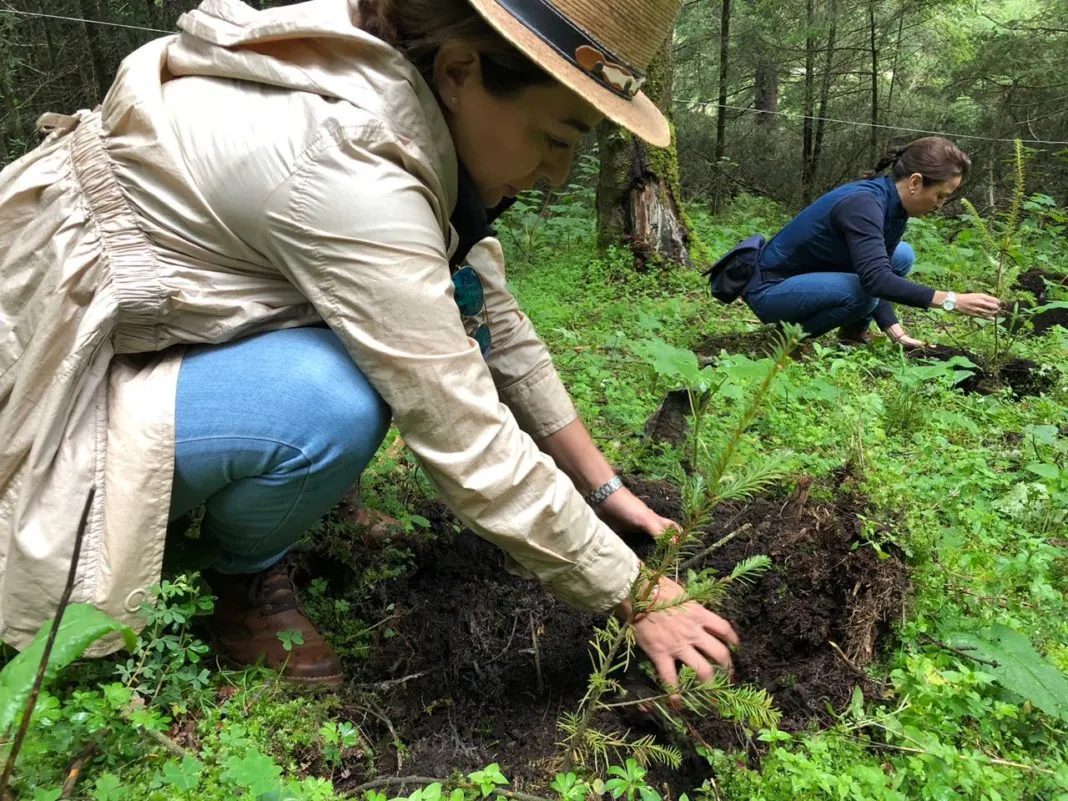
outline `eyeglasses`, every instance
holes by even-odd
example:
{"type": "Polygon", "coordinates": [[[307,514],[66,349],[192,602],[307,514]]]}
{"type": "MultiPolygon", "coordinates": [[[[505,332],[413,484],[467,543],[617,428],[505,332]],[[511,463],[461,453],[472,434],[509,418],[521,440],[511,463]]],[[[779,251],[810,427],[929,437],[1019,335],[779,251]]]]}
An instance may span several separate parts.
{"type": "Polygon", "coordinates": [[[454,299],[463,318],[464,326],[468,336],[477,342],[484,358],[488,355],[492,345],[490,329],[486,321],[487,317],[485,310],[485,294],[481,279],[475,269],[468,265],[451,274],[454,287],[454,299]]]}

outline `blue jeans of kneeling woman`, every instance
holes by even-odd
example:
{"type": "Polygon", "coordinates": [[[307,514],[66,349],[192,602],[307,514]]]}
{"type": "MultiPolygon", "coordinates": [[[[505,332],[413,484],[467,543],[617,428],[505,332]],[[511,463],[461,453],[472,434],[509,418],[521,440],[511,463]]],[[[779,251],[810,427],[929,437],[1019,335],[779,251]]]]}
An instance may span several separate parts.
{"type": "MultiPolygon", "coordinates": [[[[811,272],[790,277],[778,282],[763,282],[745,296],[745,301],[763,323],[784,322],[800,323],[808,335],[815,337],[839,327],[863,326],[865,321],[869,322],[880,300],[866,293],[857,274],[849,272],[811,272]]],[[[903,278],[911,271],[915,258],[914,250],[906,242],[900,242],[891,258],[891,270],[903,278]]]]}
{"type": "Polygon", "coordinates": [[[222,573],[253,573],[270,567],[311,527],[338,502],[359,477],[384,438],[392,416],[388,407],[363,375],[335,334],[327,328],[297,328],[260,334],[226,344],[190,347],[180,369],[177,391],[175,468],[170,519],[174,520],[200,504],[206,505],[200,533],[205,547],[218,555],[210,567],[222,573]]]}

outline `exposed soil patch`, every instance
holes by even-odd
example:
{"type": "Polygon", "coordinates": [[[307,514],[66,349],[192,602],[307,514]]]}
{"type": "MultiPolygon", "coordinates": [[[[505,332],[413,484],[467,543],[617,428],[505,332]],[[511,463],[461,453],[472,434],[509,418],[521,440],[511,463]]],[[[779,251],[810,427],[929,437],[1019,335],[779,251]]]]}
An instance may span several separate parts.
{"type": "MultiPolygon", "coordinates": [[[[715,364],[722,350],[732,354],[741,354],[753,359],[760,359],[770,356],[775,350],[777,338],[777,328],[773,325],[766,325],[752,331],[738,332],[710,336],[700,342],[692,348],[703,364],[715,364]]],[[[804,347],[804,342],[795,350],[795,354],[802,351],[804,347]]]]}
{"type": "Polygon", "coordinates": [[[1034,296],[1037,303],[1042,304],[1048,301],[1048,290],[1050,285],[1055,286],[1068,287],[1068,276],[1056,274],[1036,268],[1020,273],[1016,282],[1016,287],[1029,292],[1034,296]]]}
{"type": "MultiPolygon", "coordinates": [[[[1008,386],[1017,398],[1039,394],[1052,388],[1057,380],[1052,372],[1043,372],[1041,365],[1026,359],[1012,359],[1003,366],[996,377],[979,367],[971,368],[974,373],[957,384],[958,388],[967,393],[993,394],[1004,386],[1008,386]]],[[[907,352],[908,357],[914,359],[930,359],[940,361],[948,361],[954,357],[963,356],[978,366],[980,359],[976,354],[966,350],[944,345],[933,345],[925,348],[907,352]]]]}
{"type": "MultiPolygon", "coordinates": [[[[1030,293],[1034,296],[1037,305],[1043,305],[1050,301],[1049,286],[1068,287],[1068,276],[1058,275],[1035,268],[1020,274],[1017,279],[1016,286],[1030,293]]],[[[1034,315],[1031,319],[1034,335],[1041,335],[1051,327],[1056,325],[1068,327],[1068,309],[1054,309],[1034,315]]]]}
{"type": "MultiPolygon", "coordinates": [[[[349,664],[344,713],[376,741],[376,772],[446,776],[454,769],[472,770],[496,760],[519,787],[543,786],[556,768],[557,721],[563,711],[574,710],[585,691],[590,662],[587,643],[599,616],[582,613],[552,599],[537,583],[508,575],[501,552],[467,532],[457,534],[445,508],[436,503],[421,513],[432,521],[434,540],[416,547],[414,566],[407,576],[378,583],[373,602],[359,613],[370,621],[392,616],[390,637],[383,626],[367,660],[349,664]],[[390,726],[406,747],[400,769],[390,726]],[[365,685],[392,681],[370,695],[365,685]]],[[[905,566],[895,557],[881,560],[870,546],[858,544],[860,499],[846,488],[834,504],[805,503],[806,491],[790,499],[762,500],[743,508],[722,508],[706,536],[709,543],[747,524],[744,532],[705,561],[724,573],[746,555],[768,554],[775,565],[753,587],[737,591],[725,613],[745,642],[736,659],[737,679],[765,687],[773,693],[789,730],[827,719],[827,707],[841,708],[859,682],[868,694],[879,690],[863,675],[890,623],[900,616],[907,584],[905,566]]],[[[719,719],[690,720],[694,735],[723,748],[752,746],[742,729],[719,719]]],[[[678,518],[679,494],[667,483],[632,480],[627,482],[656,512],[678,518]]],[[[653,770],[655,780],[667,782],[676,793],[699,785],[709,768],[691,754],[681,771],[653,770]]],[[[307,554],[307,577],[326,574],[335,585],[357,580],[353,570],[323,555],[307,554]]],[[[650,718],[608,715],[599,721],[600,726],[657,732],[663,742],[671,739],[650,718]]],[[[354,761],[338,789],[354,786],[372,776],[363,762],[354,761]]],[[[371,564],[374,553],[357,546],[348,565],[371,564]]]]}
{"type": "MultiPolygon", "coordinates": [[[[807,503],[809,481],[789,499],[764,499],[743,507],[723,506],[705,541],[711,543],[737,530],[742,532],[725,546],[693,565],[694,569],[711,567],[722,574],[747,557],[763,554],[770,556],[774,567],[750,588],[733,593],[724,613],[742,637],[744,647],[734,656],[737,680],[769,689],[783,715],[782,728],[799,731],[813,721],[825,721],[828,707],[841,708],[858,682],[869,696],[879,690],[864,675],[891,623],[902,615],[907,586],[907,568],[896,553],[884,559],[871,547],[861,544],[859,517],[864,505],[847,476],[833,504],[807,503]],[[841,653],[828,643],[835,642],[841,653]]],[[[678,499],[671,487],[660,482],[646,482],[634,490],[662,515],[678,507],[678,499]]]]}

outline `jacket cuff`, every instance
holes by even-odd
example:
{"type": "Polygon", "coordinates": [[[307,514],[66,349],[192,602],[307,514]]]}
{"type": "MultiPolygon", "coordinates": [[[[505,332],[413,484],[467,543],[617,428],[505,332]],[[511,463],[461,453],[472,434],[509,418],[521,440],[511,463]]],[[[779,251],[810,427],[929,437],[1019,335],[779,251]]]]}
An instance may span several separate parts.
{"type": "Polygon", "coordinates": [[[585,558],[566,571],[553,577],[547,584],[548,589],[557,598],[578,608],[595,612],[611,612],[628,597],[631,589],[639,574],[639,558],[605,523],[599,523],[601,540],[596,546],[589,549],[585,558]]]}
{"type": "Polygon", "coordinates": [[[501,400],[509,407],[521,429],[537,441],[552,435],[578,418],[578,413],[567,391],[552,364],[548,364],[518,382],[497,391],[501,400]]]}

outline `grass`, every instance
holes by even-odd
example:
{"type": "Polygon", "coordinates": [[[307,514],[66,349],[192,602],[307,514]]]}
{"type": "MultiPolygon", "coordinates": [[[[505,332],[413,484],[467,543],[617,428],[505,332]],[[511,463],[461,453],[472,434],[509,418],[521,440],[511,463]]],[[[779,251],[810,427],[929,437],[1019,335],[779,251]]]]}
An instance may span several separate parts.
{"type": "MultiPolygon", "coordinates": [[[[862,489],[885,527],[871,527],[872,544],[901,548],[913,571],[914,595],[880,664],[893,696],[882,703],[857,698],[831,729],[790,735],[770,729],[757,735],[770,749],[761,767],[745,766],[727,753],[709,752],[709,780],[690,795],[696,799],[1068,799],[1068,722],[1014,694],[990,667],[937,644],[1001,624],[1023,633],[1051,665],[1068,673],[1068,530],[1064,515],[1068,493],[1067,333],[1055,327],[1043,337],[1022,340],[1018,353],[1057,371],[1056,387],[1041,397],[965,395],[955,389],[949,371],[915,372],[884,339],[869,349],[845,351],[826,341],[813,346],[808,359],[788,365],[766,412],[755,425],[741,456],[773,456],[793,476],[830,477],[842,464],[863,457],[862,489]]],[[[301,698],[259,671],[220,672],[209,658],[210,686],[193,689],[133,725],[117,715],[114,668],[106,661],[73,668],[44,700],[18,772],[27,798],[53,798],[87,743],[95,744],[75,797],[116,801],[163,798],[218,799],[258,795],[257,775],[290,777],[288,793],[261,797],[331,798],[341,762],[366,759],[358,744],[337,757],[337,704],[301,698]],[[174,721],[192,721],[187,747],[198,754],[198,766],[162,749],[145,728],[173,734],[174,721]]],[[[556,364],[595,438],[619,468],[657,478],[677,474],[678,454],[642,438],[642,426],[668,389],[634,352],[634,343],[654,336],[687,348],[709,335],[753,330],[753,317],[742,305],[724,306],[711,300],[698,273],[667,270],[635,274],[625,254],[592,255],[592,229],[574,209],[563,230],[570,245],[560,245],[551,219],[523,242],[523,256],[511,262],[511,287],[554,354],[556,364]]],[[[409,553],[393,548],[364,570],[361,584],[335,599],[320,582],[309,593],[310,607],[354,659],[366,652],[369,627],[389,622],[359,619],[361,603],[379,581],[409,569],[409,553]]],[[[919,253],[916,277],[943,285],[982,286],[974,245],[955,221],[914,222],[909,238],[919,253]]],[[[390,439],[363,481],[366,495],[388,511],[402,511],[431,491],[421,472],[390,439]]],[[[721,252],[752,231],[773,232],[785,215],[762,201],[743,198],[715,220],[696,208],[690,214],[709,253],[721,252]]],[[[1068,274],[1068,244],[1040,221],[1024,228],[1022,251],[1046,269],[1068,274]]],[[[968,321],[904,308],[903,321],[920,338],[944,342],[940,320],[965,334],[968,321]]],[[[732,412],[728,399],[708,411],[707,436],[714,438],[732,412]]],[[[329,526],[314,533],[341,551],[349,531],[329,526]]]]}

